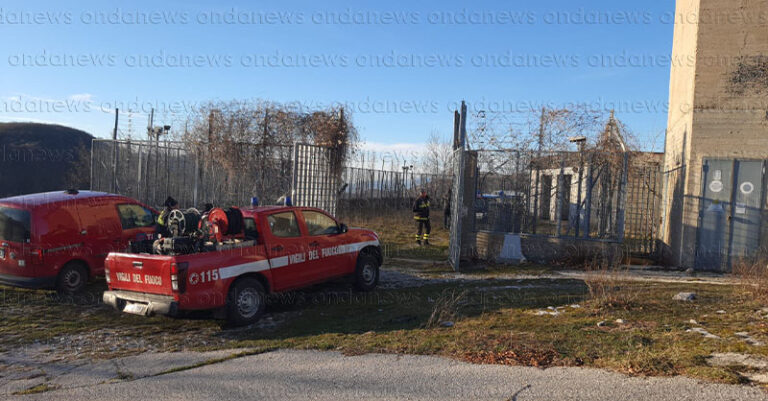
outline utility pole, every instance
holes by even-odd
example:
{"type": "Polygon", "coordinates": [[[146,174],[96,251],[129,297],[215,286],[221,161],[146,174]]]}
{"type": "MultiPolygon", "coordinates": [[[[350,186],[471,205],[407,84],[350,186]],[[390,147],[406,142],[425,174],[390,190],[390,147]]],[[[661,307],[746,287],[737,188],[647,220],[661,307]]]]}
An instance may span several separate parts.
{"type": "Polygon", "coordinates": [[[119,110],[117,107],[115,110],[115,121],[113,133],[113,166],[113,172],[112,170],[113,177],[112,188],[111,192],[116,194],[118,185],[117,172],[118,145],[117,140],[119,110]]]}

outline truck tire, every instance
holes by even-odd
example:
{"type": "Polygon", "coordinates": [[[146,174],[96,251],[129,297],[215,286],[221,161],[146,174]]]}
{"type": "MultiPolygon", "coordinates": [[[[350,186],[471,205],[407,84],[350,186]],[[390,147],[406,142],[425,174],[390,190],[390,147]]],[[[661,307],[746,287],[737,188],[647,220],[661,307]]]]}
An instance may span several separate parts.
{"type": "Polygon", "coordinates": [[[230,289],[227,301],[227,319],[230,324],[237,326],[241,326],[254,323],[259,320],[265,309],[266,292],[261,284],[258,280],[251,278],[244,278],[235,282],[230,289]]]}
{"type": "Polygon", "coordinates": [[[84,289],[88,280],[88,270],[81,262],[69,262],[60,271],[57,278],[56,289],[60,295],[73,295],[81,293],[84,289]]]}
{"type": "Polygon", "coordinates": [[[355,287],[361,291],[371,291],[377,286],[379,279],[379,264],[377,259],[375,256],[368,254],[362,254],[358,256],[357,266],[355,273],[355,287]]]}

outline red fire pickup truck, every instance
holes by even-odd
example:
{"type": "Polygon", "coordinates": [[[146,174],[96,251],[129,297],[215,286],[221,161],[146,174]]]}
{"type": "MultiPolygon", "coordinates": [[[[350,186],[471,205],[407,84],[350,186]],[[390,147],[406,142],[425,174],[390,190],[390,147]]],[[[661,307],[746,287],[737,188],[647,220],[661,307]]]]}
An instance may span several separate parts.
{"type": "Polygon", "coordinates": [[[244,209],[214,209],[202,217],[192,209],[186,212],[176,211],[169,217],[170,235],[151,244],[136,244],[130,253],[110,253],[106,260],[106,276],[109,288],[103,295],[104,302],[123,312],[149,316],[154,314],[175,315],[180,311],[215,309],[224,313],[231,324],[244,325],[257,321],[264,310],[266,294],[301,288],[341,276],[353,276],[357,288],[364,291],[373,290],[378,283],[382,254],[377,233],[363,229],[350,229],[322,210],[312,208],[279,206],[244,209]]]}

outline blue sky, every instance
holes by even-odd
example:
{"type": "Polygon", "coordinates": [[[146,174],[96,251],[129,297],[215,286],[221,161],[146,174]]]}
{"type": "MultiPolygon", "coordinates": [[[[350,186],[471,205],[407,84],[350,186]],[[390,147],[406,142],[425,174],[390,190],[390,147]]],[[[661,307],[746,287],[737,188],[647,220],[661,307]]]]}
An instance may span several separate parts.
{"type": "Polygon", "coordinates": [[[297,102],[309,108],[343,102],[351,111],[363,139],[381,149],[425,142],[433,130],[448,137],[452,130],[452,109],[464,98],[473,110],[503,110],[514,121],[525,121],[526,109],[544,102],[555,105],[586,102],[596,107],[617,109],[617,114],[646,145],[654,141],[658,151],[666,124],[666,109],[672,41],[674,1],[641,2],[543,0],[536,2],[509,1],[441,2],[253,1],[77,2],[77,6],[61,2],[4,1],[0,9],[0,30],[5,38],[0,61],[0,121],[46,121],[73,126],[105,138],[114,124],[109,108],[133,109],[134,115],[121,121],[121,130],[141,135],[149,106],[158,106],[158,120],[174,121],[175,115],[190,105],[212,99],[224,100],[261,98],[281,102],[297,102]]]}

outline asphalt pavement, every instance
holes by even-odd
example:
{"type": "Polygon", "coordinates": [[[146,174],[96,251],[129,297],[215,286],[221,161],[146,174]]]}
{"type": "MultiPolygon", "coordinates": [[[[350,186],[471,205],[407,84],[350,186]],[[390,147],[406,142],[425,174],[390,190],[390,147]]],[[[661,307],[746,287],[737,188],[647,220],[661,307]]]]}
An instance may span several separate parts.
{"type": "MultiPolygon", "coordinates": [[[[201,364],[199,360],[189,366],[174,366],[178,371],[131,379],[55,389],[37,394],[5,397],[17,400],[48,400],[53,399],[110,401],[115,400],[312,400],[521,400],[672,400],[676,401],[693,400],[768,400],[768,392],[756,387],[705,383],[683,377],[665,378],[637,378],[595,369],[573,368],[552,368],[544,370],[536,368],[470,364],[440,357],[383,355],[344,356],[335,352],[280,350],[266,353],[201,364]]],[[[168,358],[168,354],[157,354],[157,358],[168,358]]],[[[152,354],[143,354],[142,358],[153,358],[152,354]]]]}

